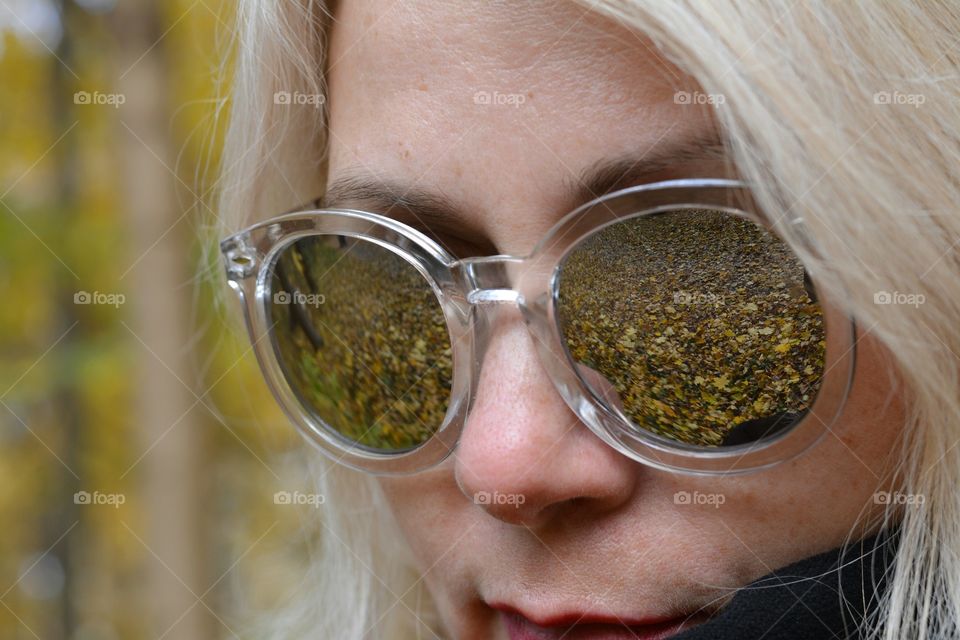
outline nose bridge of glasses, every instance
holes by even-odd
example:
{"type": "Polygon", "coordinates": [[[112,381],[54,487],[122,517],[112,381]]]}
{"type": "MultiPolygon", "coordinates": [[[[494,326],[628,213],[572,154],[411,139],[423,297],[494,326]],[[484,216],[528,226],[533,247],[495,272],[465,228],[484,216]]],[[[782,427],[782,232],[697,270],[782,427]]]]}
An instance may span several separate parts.
{"type": "Polygon", "coordinates": [[[464,289],[467,293],[467,301],[472,305],[501,304],[506,303],[523,304],[523,295],[515,289],[513,282],[515,270],[523,262],[523,258],[507,255],[489,256],[459,260],[454,269],[459,272],[464,289]]]}

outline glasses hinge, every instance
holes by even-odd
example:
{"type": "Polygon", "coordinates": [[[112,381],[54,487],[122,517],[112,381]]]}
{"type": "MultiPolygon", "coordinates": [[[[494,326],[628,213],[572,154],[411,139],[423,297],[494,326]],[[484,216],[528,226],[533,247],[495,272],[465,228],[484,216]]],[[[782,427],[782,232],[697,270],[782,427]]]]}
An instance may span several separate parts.
{"type": "Polygon", "coordinates": [[[255,274],[257,270],[258,260],[256,249],[247,243],[248,238],[243,236],[230,238],[221,243],[221,251],[224,257],[225,265],[228,278],[233,279],[243,279],[255,274]]]}

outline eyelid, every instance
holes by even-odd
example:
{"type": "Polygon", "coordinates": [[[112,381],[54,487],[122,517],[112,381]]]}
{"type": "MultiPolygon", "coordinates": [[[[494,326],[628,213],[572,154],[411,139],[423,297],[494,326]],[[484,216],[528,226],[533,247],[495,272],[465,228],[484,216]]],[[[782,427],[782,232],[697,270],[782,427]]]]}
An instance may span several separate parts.
{"type": "Polygon", "coordinates": [[[404,224],[427,236],[438,244],[456,259],[497,254],[496,248],[491,243],[478,244],[474,241],[440,225],[430,225],[419,219],[415,210],[395,207],[386,208],[373,206],[368,203],[353,201],[337,204],[337,208],[353,208],[385,216],[404,224]]]}
{"type": "MultiPolygon", "coordinates": [[[[473,242],[448,229],[443,228],[443,225],[432,225],[425,223],[414,208],[394,205],[390,206],[384,206],[375,202],[371,202],[360,199],[349,199],[335,203],[336,208],[351,208],[378,214],[388,217],[411,227],[432,239],[456,258],[472,257],[478,255],[488,255],[473,242]],[[464,247],[471,247],[463,256],[464,247]]],[[[329,208],[330,202],[325,205],[329,208]]]]}
{"type": "Polygon", "coordinates": [[[490,247],[484,248],[474,242],[455,234],[442,232],[428,228],[424,225],[415,223],[413,224],[406,220],[399,220],[402,222],[416,229],[429,237],[436,242],[455,258],[459,259],[489,255],[495,255],[497,252],[495,247],[490,247]]]}

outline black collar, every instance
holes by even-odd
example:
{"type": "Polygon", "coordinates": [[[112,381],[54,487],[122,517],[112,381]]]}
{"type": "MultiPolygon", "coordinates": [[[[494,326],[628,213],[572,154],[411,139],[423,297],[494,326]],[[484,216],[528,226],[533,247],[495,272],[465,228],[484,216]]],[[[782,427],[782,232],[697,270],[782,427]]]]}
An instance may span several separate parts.
{"type": "Polygon", "coordinates": [[[897,531],[892,530],[800,561],[766,575],[738,591],[727,605],[716,616],[694,628],[673,636],[670,640],[821,640],[858,638],[865,619],[874,612],[885,588],[897,546],[897,531]]]}

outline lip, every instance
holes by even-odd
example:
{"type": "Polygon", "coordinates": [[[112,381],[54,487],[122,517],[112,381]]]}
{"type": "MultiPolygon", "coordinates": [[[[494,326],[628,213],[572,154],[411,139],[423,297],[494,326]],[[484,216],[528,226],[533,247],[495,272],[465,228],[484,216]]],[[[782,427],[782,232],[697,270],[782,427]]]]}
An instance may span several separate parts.
{"type": "Polygon", "coordinates": [[[499,612],[511,640],[664,640],[701,621],[690,616],[634,618],[574,612],[539,618],[528,615],[513,606],[501,603],[491,603],[491,607],[499,612]]]}

